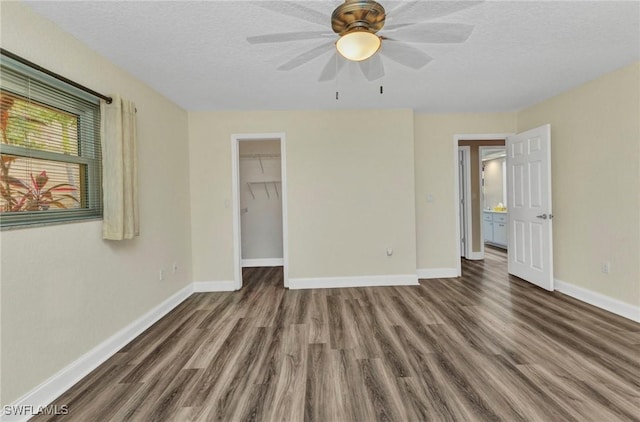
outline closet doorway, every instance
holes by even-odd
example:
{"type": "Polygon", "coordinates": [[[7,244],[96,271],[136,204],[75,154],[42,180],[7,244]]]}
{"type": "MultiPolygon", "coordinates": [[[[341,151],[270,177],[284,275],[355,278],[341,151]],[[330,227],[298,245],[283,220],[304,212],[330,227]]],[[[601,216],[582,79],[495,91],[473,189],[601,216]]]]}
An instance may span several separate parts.
{"type": "Polygon", "coordinates": [[[237,289],[242,288],[242,267],[283,266],[284,286],[288,288],[287,264],[286,187],[285,144],[284,134],[260,134],[232,135],[232,142],[234,225],[234,273],[237,289]]]}

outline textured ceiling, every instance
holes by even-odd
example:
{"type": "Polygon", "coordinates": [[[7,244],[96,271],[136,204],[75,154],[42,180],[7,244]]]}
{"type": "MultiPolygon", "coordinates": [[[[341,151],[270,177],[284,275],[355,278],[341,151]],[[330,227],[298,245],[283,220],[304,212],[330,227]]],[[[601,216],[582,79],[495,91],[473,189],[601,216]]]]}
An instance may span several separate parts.
{"type": "MultiPolygon", "coordinates": [[[[290,3],[257,1],[125,1],[61,1],[27,2],[30,7],[187,110],[386,108],[408,108],[431,112],[475,112],[514,111],[533,104],[640,59],[640,2],[586,1],[485,1],[444,16],[437,16],[451,10],[451,2],[421,1],[416,7],[407,9],[402,2],[380,0],[388,13],[387,25],[406,23],[453,23],[473,25],[473,32],[464,43],[429,43],[411,44],[434,59],[418,71],[382,57],[386,76],[369,82],[354,62],[345,65],[334,80],[319,83],[318,78],[332,53],[330,48],[322,55],[292,70],[282,71],[277,68],[304,52],[326,43],[333,38],[310,39],[271,44],[249,44],[247,37],[283,32],[316,31],[331,33],[330,14],[340,1],[296,1],[317,13],[301,11],[290,3]]],[[[401,41],[403,32],[401,28],[386,34],[401,41]]],[[[415,25],[412,33],[427,27],[415,25]]]]}

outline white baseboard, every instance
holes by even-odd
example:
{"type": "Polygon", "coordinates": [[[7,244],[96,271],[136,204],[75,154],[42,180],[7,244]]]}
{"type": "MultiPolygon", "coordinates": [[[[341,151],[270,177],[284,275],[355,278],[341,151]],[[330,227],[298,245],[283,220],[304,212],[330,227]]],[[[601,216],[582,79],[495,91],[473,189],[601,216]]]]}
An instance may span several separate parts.
{"type": "MultiPolygon", "coordinates": [[[[38,408],[48,405],[127,344],[185,300],[193,293],[193,285],[189,284],[133,322],[61,370],[10,405],[14,409],[20,409],[24,412],[29,413],[29,409],[33,409],[37,412],[38,408]]],[[[35,415],[6,415],[6,406],[0,416],[1,421],[25,421],[35,415]]]]}
{"type": "Polygon", "coordinates": [[[402,275],[384,275],[366,276],[344,277],[330,277],[308,278],[289,278],[289,289],[335,288],[361,287],[378,286],[418,285],[417,276],[412,274],[402,275]]]}
{"type": "Polygon", "coordinates": [[[241,267],[268,267],[283,266],[284,264],[283,258],[266,258],[262,259],[241,259],[241,267]]]}
{"type": "Polygon", "coordinates": [[[635,306],[596,292],[556,279],[555,280],[555,290],[579,300],[608,311],[636,322],[640,322],[640,307],[635,306]]]}
{"type": "Polygon", "coordinates": [[[484,253],[482,252],[470,252],[465,258],[468,260],[483,260],[484,258],[484,253]]]}
{"type": "Polygon", "coordinates": [[[193,292],[220,292],[235,291],[239,289],[235,281],[204,281],[200,282],[193,282],[193,292]]]}
{"type": "Polygon", "coordinates": [[[458,277],[458,272],[457,268],[428,268],[424,269],[417,269],[417,275],[419,279],[447,278],[454,278],[458,277]]]}

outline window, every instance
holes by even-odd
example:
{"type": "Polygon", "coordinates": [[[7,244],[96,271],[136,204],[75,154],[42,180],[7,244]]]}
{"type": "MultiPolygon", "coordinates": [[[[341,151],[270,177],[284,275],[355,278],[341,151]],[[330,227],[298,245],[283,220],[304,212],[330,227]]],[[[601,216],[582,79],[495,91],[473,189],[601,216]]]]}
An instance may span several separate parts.
{"type": "Polygon", "coordinates": [[[100,218],[102,214],[100,126],[100,107],[96,99],[76,89],[6,57],[1,55],[0,104],[0,224],[2,228],[38,224],[49,224],[91,218],[100,218]]]}

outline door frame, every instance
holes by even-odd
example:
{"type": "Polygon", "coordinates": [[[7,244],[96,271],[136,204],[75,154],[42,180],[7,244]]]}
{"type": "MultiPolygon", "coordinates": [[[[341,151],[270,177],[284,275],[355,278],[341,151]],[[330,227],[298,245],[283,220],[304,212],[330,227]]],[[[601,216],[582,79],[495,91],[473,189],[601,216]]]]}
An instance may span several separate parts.
{"type": "Polygon", "coordinates": [[[238,290],[242,288],[241,244],[240,201],[239,146],[242,141],[280,141],[281,167],[281,186],[282,216],[283,244],[283,267],[284,287],[289,287],[288,272],[288,217],[287,202],[286,143],[286,134],[283,132],[275,133],[257,133],[231,134],[232,172],[232,204],[233,228],[234,279],[235,289],[238,290]]]}
{"type": "Polygon", "coordinates": [[[470,246],[473,237],[470,230],[471,208],[471,176],[470,172],[471,168],[470,163],[470,146],[459,146],[457,151],[462,153],[462,158],[459,165],[462,169],[464,179],[462,182],[458,179],[458,186],[459,204],[464,197],[464,206],[459,214],[459,217],[462,224],[460,226],[464,226],[464,234],[460,233],[464,239],[464,251],[461,250],[460,256],[470,260],[472,253],[470,246]],[[461,196],[460,188],[465,189],[461,196]]]}
{"type": "MultiPolygon", "coordinates": [[[[456,267],[458,277],[462,275],[460,239],[460,226],[459,222],[461,209],[460,208],[459,179],[459,168],[458,161],[459,141],[478,141],[500,139],[505,139],[509,136],[513,135],[513,133],[485,133],[483,134],[454,134],[452,144],[453,167],[454,185],[453,183],[454,201],[454,212],[456,217],[455,232],[455,245],[456,267]]],[[[479,230],[482,236],[482,226],[479,230]]],[[[467,239],[467,246],[469,243],[469,239],[467,239]]],[[[469,233],[469,228],[466,229],[469,233]]]]}

